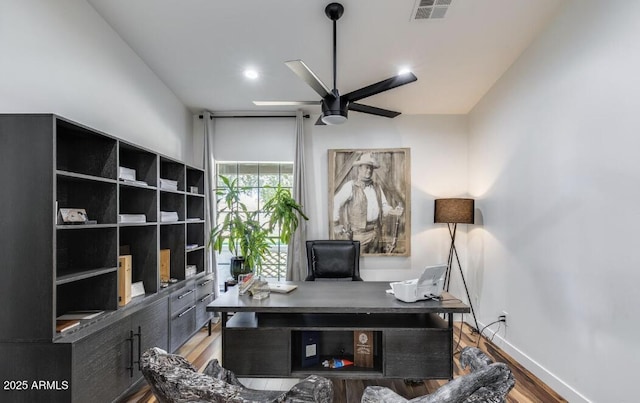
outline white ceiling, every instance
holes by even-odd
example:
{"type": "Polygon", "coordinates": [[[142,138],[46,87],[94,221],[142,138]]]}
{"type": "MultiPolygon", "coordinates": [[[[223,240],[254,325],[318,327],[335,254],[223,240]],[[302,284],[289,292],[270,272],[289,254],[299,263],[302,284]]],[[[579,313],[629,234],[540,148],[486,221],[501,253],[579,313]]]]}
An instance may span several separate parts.
{"type": "MultiPolygon", "coordinates": [[[[88,0],[97,11],[191,111],[260,111],[291,110],[292,107],[259,107],[253,105],[252,100],[319,100],[319,96],[283,64],[285,60],[302,59],[330,89],[332,85],[332,23],[323,12],[330,0],[88,0]],[[242,73],[247,66],[255,67],[261,75],[257,81],[246,80],[242,73]]],[[[406,114],[466,114],[471,109],[545,27],[553,17],[564,0],[453,0],[444,19],[410,21],[417,0],[341,0],[346,12],[338,22],[337,87],[343,94],[395,75],[400,65],[409,65],[419,81],[359,101],[365,104],[399,111],[406,114]]],[[[319,106],[308,106],[305,111],[319,114],[319,106]]]]}

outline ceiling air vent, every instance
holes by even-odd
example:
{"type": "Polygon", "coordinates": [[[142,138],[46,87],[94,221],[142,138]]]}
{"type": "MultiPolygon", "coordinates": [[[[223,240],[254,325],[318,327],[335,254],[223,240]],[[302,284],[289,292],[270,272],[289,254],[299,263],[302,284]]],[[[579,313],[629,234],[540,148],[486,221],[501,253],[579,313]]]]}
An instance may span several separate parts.
{"type": "Polygon", "coordinates": [[[415,7],[414,7],[411,20],[443,19],[448,9],[452,2],[452,0],[416,0],[415,7]]]}

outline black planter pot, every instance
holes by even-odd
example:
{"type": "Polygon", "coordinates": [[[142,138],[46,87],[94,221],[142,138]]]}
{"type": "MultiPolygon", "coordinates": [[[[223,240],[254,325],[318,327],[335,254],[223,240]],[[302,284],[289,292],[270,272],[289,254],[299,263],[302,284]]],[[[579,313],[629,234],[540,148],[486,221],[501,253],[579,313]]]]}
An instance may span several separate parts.
{"type": "Polygon", "coordinates": [[[238,281],[238,276],[242,274],[247,274],[252,272],[251,268],[246,267],[244,257],[232,257],[230,263],[230,273],[234,280],[238,281]]]}

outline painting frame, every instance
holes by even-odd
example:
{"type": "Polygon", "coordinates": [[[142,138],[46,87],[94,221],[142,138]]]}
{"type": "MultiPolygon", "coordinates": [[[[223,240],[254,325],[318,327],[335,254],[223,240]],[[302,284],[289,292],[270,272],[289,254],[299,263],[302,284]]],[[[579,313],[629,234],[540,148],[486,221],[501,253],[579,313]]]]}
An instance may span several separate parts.
{"type": "Polygon", "coordinates": [[[407,257],[411,255],[411,207],[410,148],[378,148],[374,149],[328,149],[328,203],[329,239],[352,239],[361,241],[361,256],[400,256],[407,257]]]}

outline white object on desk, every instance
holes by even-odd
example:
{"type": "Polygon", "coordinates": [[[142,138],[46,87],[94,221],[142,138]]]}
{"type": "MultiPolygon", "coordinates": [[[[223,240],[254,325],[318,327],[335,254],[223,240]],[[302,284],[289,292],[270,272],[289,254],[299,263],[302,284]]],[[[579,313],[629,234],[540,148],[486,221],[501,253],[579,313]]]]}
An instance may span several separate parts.
{"type": "Polygon", "coordinates": [[[397,282],[390,283],[392,290],[392,294],[398,299],[405,302],[415,302],[421,300],[438,298],[442,293],[447,265],[427,266],[420,277],[421,278],[397,282]]]}
{"type": "Polygon", "coordinates": [[[297,285],[278,283],[269,283],[269,288],[271,292],[278,293],[288,293],[292,291],[297,288],[297,285]]]}

